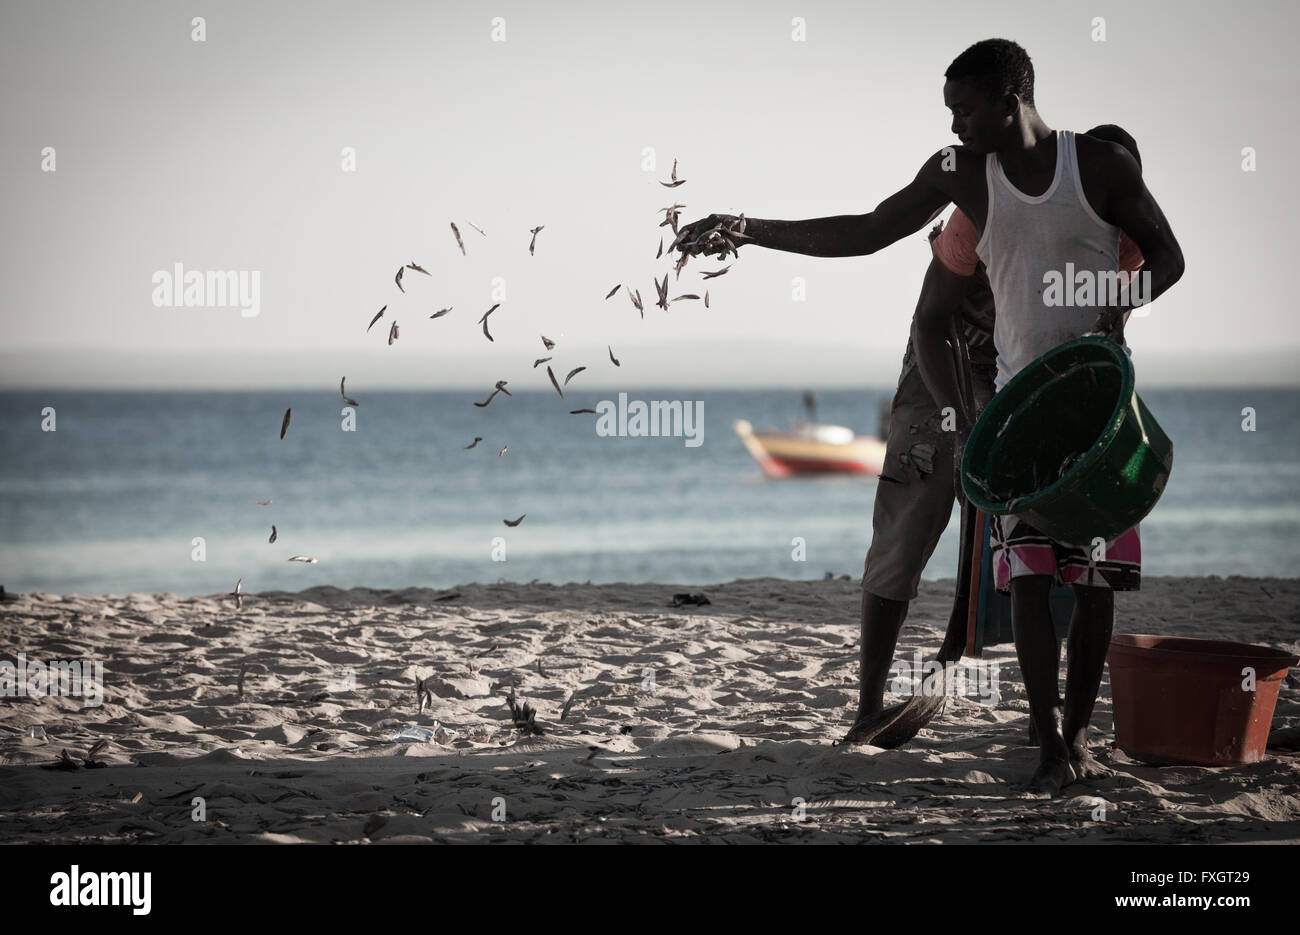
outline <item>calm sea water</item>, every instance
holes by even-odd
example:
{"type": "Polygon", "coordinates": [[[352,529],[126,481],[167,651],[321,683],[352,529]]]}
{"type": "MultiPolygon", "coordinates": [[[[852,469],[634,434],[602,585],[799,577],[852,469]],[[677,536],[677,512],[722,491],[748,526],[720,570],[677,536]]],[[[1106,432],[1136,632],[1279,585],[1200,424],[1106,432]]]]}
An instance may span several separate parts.
{"type": "MultiPolygon", "coordinates": [[[[327,392],[11,392],[0,394],[0,579],[7,590],[89,594],[172,591],[183,595],[227,592],[241,576],[247,591],[313,586],[442,587],[472,581],[654,581],[705,584],[752,576],[820,579],[827,572],[859,576],[870,537],[875,480],[851,477],[766,482],[730,427],[736,418],[783,429],[800,414],[800,394],[783,391],[628,390],[630,399],[703,401],[703,445],[688,448],[682,438],[597,438],[593,416],[570,416],[568,410],[617,396],[612,392],[501,395],[485,410],[470,405],[480,392],[370,393],[361,395],[356,432],[340,431],[339,395],[327,392]],[[41,432],[41,410],[55,407],[57,432],[41,432]],[[281,414],[291,404],[294,416],[285,440],[278,439],[281,414]],[[806,541],[806,562],[792,561],[793,538],[806,541]],[[506,562],[492,560],[496,538],[504,539],[506,562]],[[315,556],[314,566],[285,561],[294,553],[315,556]],[[195,538],[205,541],[205,561],[193,561],[195,538]],[[522,513],[528,518],[515,530],[501,523],[522,513]],[[486,439],[474,450],[462,450],[476,434],[486,439]],[[279,540],[266,542],[274,522],[279,540]]],[[[1300,390],[1148,390],[1142,396],[1175,442],[1175,467],[1167,493],[1142,528],[1146,575],[1296,575],[1300,549],[1300,390]],[[1256,412],[1257,431],[1242,431],[1242,408],[1256,412]]],[[[819,418],[874,433],[880,405],[889,390],[819,391],[819,418]]],[[[951,578],[956,567],[956,515],[925,575],[951,578]]]]}

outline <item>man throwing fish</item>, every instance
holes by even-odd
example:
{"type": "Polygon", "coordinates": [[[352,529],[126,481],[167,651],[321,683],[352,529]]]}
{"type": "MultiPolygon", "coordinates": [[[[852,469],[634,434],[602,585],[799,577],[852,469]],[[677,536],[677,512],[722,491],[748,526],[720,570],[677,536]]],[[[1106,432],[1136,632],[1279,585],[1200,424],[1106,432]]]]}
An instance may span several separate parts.
{"type": "MultiPolygon", "coordinates": [[[[682,228],[677,247],[687,253],[715,252],[706,232],[726,225],[734,242],[822,257],[869,255],[918,230],[953,202],[980,234],[975,250],[986,266],[996,311],[997,389],[1041,354],[1087,331],[1098,331],[1122,343],[1126,305],[1047,307],[1041,294],[1045,275],[1066,270],[1117,271],[1121,229],[1140,248],[1149,282],[1148,301],[1159,297],[1183,275],[1182,252],[1135,159],[1119,144],[1050,128],[1035,109],[1033,65],[1022,47],[1006,39],[990,39],[974,44],[955,59],[945,73],[943,95],[961,146],[943,148],[923,164],[912,181],[868,213],[794,221],[748,218],[740,234],[729,217],[713,215],[682,228]]],[[[1087,733],[1113,624],[1113,587],[1098,575],[1076,584],[1063,725],[1054,718],[1058,657],[1047,598],[1058,570],[1013,561],[1009,579],[1017,650],[1040,746],[1040,760],[1029,786],[1050,794],[1097,769],[1087,751],[1087,733]]]]}

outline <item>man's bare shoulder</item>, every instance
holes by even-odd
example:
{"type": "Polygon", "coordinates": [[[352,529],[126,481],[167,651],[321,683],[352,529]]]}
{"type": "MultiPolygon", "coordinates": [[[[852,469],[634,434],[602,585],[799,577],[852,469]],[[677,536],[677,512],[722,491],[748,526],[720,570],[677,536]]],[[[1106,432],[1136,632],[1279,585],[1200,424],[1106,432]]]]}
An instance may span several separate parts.
{"type": "Polygon", "coordinates": [[[1141,174],[1140,168],[1127,149],[1120,144],[1095,138],[1079,132],[1075,137],[1076,151],[1080,168],[1108,175],[1127,177],[1141,174]]]}

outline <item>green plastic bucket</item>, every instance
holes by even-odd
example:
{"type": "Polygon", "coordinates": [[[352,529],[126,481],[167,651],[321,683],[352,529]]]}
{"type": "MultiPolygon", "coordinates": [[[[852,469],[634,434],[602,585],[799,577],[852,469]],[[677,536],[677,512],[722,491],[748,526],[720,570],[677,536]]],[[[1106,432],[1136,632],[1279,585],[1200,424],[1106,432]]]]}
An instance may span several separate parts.
{"type": "Polygon", "coordinates": [[[1134,368],[1122,348],[1101,337],[1082,337],[1060,345],[1029,364],[996,394],[979,418],[966,445],[962,465],[962,489],[974,505],[992,514],[1014,514],[1060,543],[1089,548],[1098,538],[1110,542],[1151,512],[1165,488],[1173,464],[1172,443],[1134,391],[1134,368]]]}

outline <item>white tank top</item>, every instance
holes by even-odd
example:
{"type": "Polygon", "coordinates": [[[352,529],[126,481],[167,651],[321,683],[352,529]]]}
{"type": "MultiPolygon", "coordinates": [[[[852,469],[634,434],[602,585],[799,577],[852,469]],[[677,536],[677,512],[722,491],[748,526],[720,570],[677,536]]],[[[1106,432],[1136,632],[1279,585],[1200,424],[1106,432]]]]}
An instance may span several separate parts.
{"type": "Polygon", "coordinates": [[[996,153],[986,154],[988,214],[976,251],[986,266],[995,301],[994,343],[997,350],[996,388],[1000,389],[1024,367],[1046,351],[1090,331],[1105,300],[1105,278],[1096,275],[1103,271],[1116,272],[1120,229],[1102,220],[1086,201],[1080,179],[1073,131],[1057,131],[1057,161],[1053,180],[1044,194],[1030,198],[1008,181],[996,153]],[[1089,279],[1101,286],[1101,298],[1096,287],[1088,288],[1089,279]]]}

